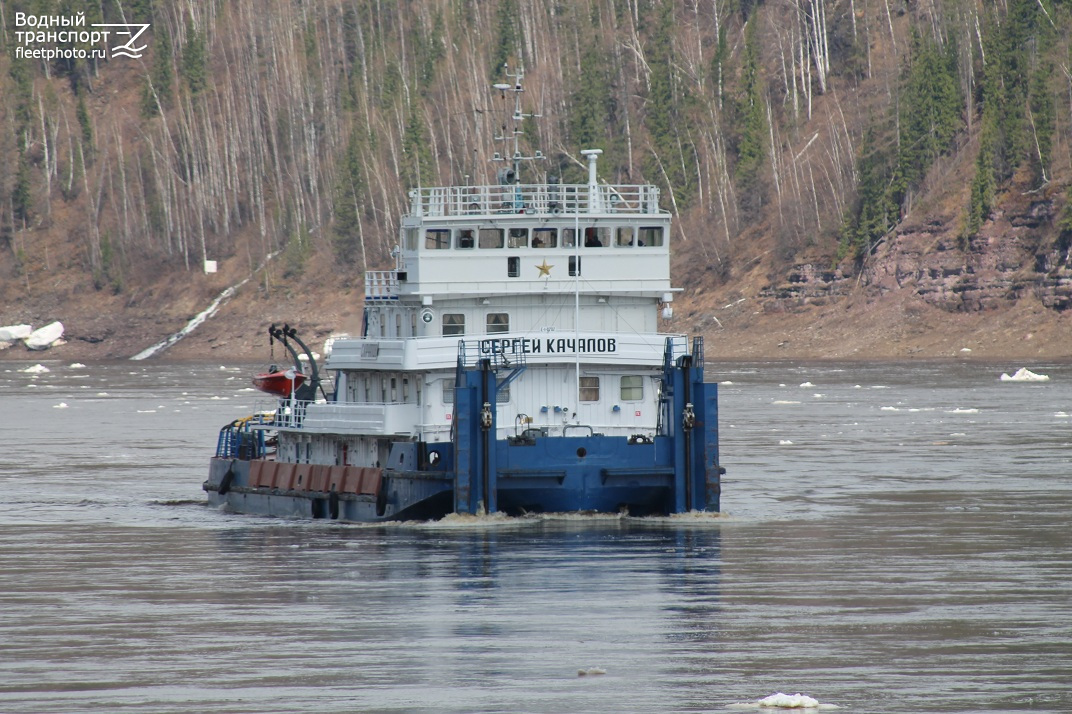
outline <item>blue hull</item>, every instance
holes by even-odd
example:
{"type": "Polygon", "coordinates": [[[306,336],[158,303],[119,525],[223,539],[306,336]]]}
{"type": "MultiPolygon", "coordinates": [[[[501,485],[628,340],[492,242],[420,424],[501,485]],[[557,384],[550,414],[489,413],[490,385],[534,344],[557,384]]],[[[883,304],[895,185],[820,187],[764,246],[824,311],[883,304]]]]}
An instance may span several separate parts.
{"type": "Polygon", "coordinates": [[[450,513],[619,512],[641,515],[719,510],[722,468],[718,462],[717,387],[702,382],[702,342],[697,340],[692,354],[673,359],[669,340],[662,375],[659,427],[655,436],[549,436],[536,428],[499,440],[494,405],[498,391],[520,372],[515,365],[506,380],[496,376],[501,369],[485,358],[470,366],[461,355],[457,370],[452,440],[445,442],[392,441],[387,468],[275,462],[264,457],[263,431],[251,431],[242,419],[224,429],[204,487],[210,504],[238,512],[289,518],[305,518],[360,522],[439,518],[450,513]]]}

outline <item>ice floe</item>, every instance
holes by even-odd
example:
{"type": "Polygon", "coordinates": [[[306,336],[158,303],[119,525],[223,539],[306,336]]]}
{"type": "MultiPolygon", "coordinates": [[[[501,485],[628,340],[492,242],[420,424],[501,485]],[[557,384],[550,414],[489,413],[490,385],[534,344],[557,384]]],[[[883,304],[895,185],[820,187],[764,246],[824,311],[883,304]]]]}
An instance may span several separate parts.
{"type": "Polygon", "coordinates": [[[42,374],[49,373],[51,370],[43,365],[39,364],[36,364],[18,371],[28,374],[42,374]]]}
{"type": "Polygon", "coordinates": [[[1037,374],[1024,367],[1018,370],[1011,376],[1006,373],[1002,373],[1000,377],[1000,381],[1005,382],[1045,382],[1050,380],[1048,375],[1037,374]]]}
{"type": "Polygon", "coordinates": [[[730,705],[726,708],[734,709],[839,709],[837,705],[823,703],[812,697],[799,693],[790,695],[779,692],[753,702],[741,702],[730,705]]]}
{"type": "Polygon", "coordinates": [[[0,342],[13,342],[25,339],[34,331],[31,325],[20,324],[22,325],[13,325],[0,327],[0,342]]]}
{"type": "Polygon", "coordinates": [[[590,667],[588,668],[582,668],[578,669],[577,674],[579,677],[590,676],[602,675],[606,674],[606,670],[602,668],[598,667],[590,667]]]}
{"type": "Polygon", "coordinates": [[[28,349],[35,350],[44,350],[63,343],[62,338],[64,331],[64,327],[61,322],[55,321],[34,331],[24,339],[24,343],[28,349]]]}

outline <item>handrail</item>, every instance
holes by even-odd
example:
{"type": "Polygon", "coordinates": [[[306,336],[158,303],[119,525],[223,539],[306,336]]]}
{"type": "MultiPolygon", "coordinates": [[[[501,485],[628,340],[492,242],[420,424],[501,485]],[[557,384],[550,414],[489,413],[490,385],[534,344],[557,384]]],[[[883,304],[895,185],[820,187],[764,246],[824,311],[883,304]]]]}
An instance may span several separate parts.
{"type": "Polygon", "coordinates": [[[418,188],[410,191],[410,215],[417,217],[468,216],[484,214],[536,214],[545,215],[606,213],[610,214],[669,215],[668,211],[659,208],[660,188],[652,185],[598,185],[594,193],[588,184],[514,184],[508,185],[457,186],[418,188]]]}

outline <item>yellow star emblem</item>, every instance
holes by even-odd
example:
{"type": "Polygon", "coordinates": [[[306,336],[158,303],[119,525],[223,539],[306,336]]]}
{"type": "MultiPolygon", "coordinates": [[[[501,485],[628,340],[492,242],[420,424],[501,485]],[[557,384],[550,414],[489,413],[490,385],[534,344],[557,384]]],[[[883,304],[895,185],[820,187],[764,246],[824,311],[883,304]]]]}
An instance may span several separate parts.
{"type": "Polygon", "coordinates": [[[547,264],[546,259],[544,259],[541,265],[535,266],[539,272],[539,277],[549,277],[551,269],[555,266],[547,264]]]}

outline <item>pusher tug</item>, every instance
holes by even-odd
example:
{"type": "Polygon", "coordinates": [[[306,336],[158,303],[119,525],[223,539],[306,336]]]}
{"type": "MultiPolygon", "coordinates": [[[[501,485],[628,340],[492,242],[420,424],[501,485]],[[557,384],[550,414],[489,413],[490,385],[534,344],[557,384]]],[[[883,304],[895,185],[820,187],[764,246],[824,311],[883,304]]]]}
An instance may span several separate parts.
{"type": "Polygon", "coordinates": [[[493,156],[500,164],[496,184],[419,188],[410,192],[410,212],[402,217],[394,270],[366,272],[363,336],[335,341],[323,367],[333,375],[333,387],[323,388],[314,358],[290,326],[270,332],[294,357],[293,370],[269,369],[262,388],[279,398],[275,409],[223,427],[204,487],[210,504],[241,513],[360,522],[439,518],[451,513],[605,512],[644,515],[718,510],[720,493],[716,385],[703,383],[703,338],[658,333],[658,317],[671,315],[670,254],[671,215],[659,207],[659,189],[651,185],[610,185],[597,181],[598,150],[582,151],[588,162],[588,184],[561,184],[554,175],[521,184],[520,171],[545,157],[520,154],[522,71],[494,87],[505,97],[512,94],[514,131],[498,137],[513,153],[493,156]],[[300,352],[307,356],[311,374],[304,375],[300,352]]]}

